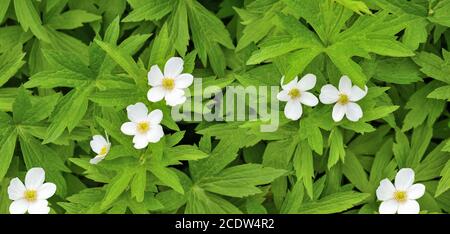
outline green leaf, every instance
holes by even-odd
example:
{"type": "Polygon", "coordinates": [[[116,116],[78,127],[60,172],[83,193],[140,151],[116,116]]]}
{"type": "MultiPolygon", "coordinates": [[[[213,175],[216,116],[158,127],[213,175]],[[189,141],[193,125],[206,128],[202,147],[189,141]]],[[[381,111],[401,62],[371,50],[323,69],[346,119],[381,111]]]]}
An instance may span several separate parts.
{"type": "Polygon", "coordinates": [[[225,64],[224,55],[220,45],[230,49],[234,48],[230,35],[221,21],[212,13],[199,3],[196,1],[188,1],[187,6],[190,26],[193,41],[203,65],[206,65],[208,58],[212,69],[217,75],[224,76],[225,64]]]}
{"type": "Polygon", "coordinates": [[[386,59],[378,59],[373,62],[368,62],[367,65],[371,65],[375,66],[373,77],[378,80],[398,84],[408,84],[420,81],[422,80],[420,71],[418,67],[411,59],[407,58],[388,58],[386,59]]]}
{"type": "Polygon", "coordinates": [[[334,0],[337,2],[341,4],[345,7],[353,11],[358,14],[366,13],[367,14],[372,14],[370,10],[364,2],[356,0],[334,0]]]}
{"type": "Polygon", "coordinates": [[[256,1],[252,4],[247,5],[248,10],[244,10],[236,8],[235,9],[237,12],[244,20],[243,22],[246,26],[236,48],[237,52],[248,46],[252,42],[256,43],[268,34],[271,29],[273,28],[276,16],[278,12],[282,11],[285,5],[282,1],[277,2],[272,0],[256,1]],[[264,4],[266,7],[265,11],[257,13],[248,20],[245,19],[245,14],[253,14],[252,9],[253,8],[259,7],[258,4],[264,4]]]}
{"type": "Polygon", "coordinates": [[[302,204],[304,195],[304,187],[302,183],[301,182],[297,182],[287,194],[280,211],[281,214],[288,214],[297,213],[297,212],[299,208],[302,204]]]}
{"type": "Polygon", "coordinates": [[[430,93],[440,85],[435,82],[431,82],[418,90],[411,96],[406,104],[405,108],[410,110],[405,117],[403,124],[402,130],[405,131],[418,126],[426,121],[430,124],[434,123],[439,116],[443,110],[445,105],[445,101],[426,98],[430,93]],[[422,108],[426,106],[429,108],[422,108]]]}
{"type": "Polygon", "coordinates": [[[52,122],[49,127],[45,138],[44,143],[54,142],[56,140],[60,137],[66,128],[71,131],[75,128],[84,116],[87,110],[88,106],[88,96],[92,89],[92,86],[88,86],[73,90],[63,97],[57,106],[50,119],[52,122]],[[71,113],[73,114],[66,114],[71,113]]]}
{"type": "Polygon", "coordinates": [[[332,168],[339,160],[340,159],[343,161],[346,154],[345,152],[343,138],[342,133],[338,128],[334,128],[331,132],[329,138],[329,143],[330,148],[329,152],[329,156],[327,165],[328,169],[332,168]]]}
{"type": "Polygon", "coordinates": [[[153,42],[153,43],[150,55],[149,63],[149,67],[153,65],[159,65],[162,69],[164,66],[166,61],[174,54],[174,50],[172,46],[172,41],[170,40],[168,28],[167,24],[164,24],[161,29],[159,33],[153,42]]]}
{"type": "Polygon", "coordinates": [[[129,170],[124,170],[117,173],[117,174],[111,181],[108,185],[107,190],[106,188],[106,193],[102,202],[100,206],[104,208],[110,206],[127,188],[135,173],[135,171],[133,170],[127,169],[129,170]]]}
{"type": "Polygon", "coordinates": [[[339,192],[325,197],[315,202],[311,202],[303,204],[299,209],[299,212],[303,214],[325,214],[341,212],[349,209],[362,202],[371,195],[364,193],[359,193],[352,191],[346,192],[339,192]]]}
{"type": "Polygon", "coordinates": [[[443,25],[449,27],[450,27],[450,16],[449,18],[448,13],[450,10],[450,1],[449,1],[443,0],[445,1],[440,1],[430,10],[430,14],[431,16],[427,18],[432,22],[443,25]]]}
{"type": "Polygon", "coordinates": [[[350,181],[359,190],[363,192],[369,192],[367,174],[366,174],[362,165],[357,156],[355,155],[350,151],[346,151],[345,162],[342,166],[342,170],[344,174],[350,181]]]}
{"type": "Polygon", "coordinates": [[[42,24],[42,22],[38,12],[35,7],[32,1],[26,0],[14,0],[14,5],[17,17],[24,31],[28,31],[29,28],[35,36],[39,39],[46,42],[51,42],[46,28],[42,24]]]}
{"type": "Polygon", "coordinates": [[[293,162],[296,173],[297,179],[303,181],[303,184],[309,197],[312,199],[314,195],[313,192],[313,185],[314,171],[313,156],[312,152],[309,146],[306,141],[301,141],[297,147],[293,162]]]}
{"type": "Polygon", "coordinates": [[[193,187],[187,195],[187,204],[185,210],[185,214],[241,214],[242,212],[234,205],[228,201],[218,196],[209,193],[198,187],[193,187]]]}
{"type": "Polygon", "coordinates": [[[181,184],[180,178],[178,176],[173,170],[157,164],[150,164],[149,169],[161,182],[170,187],[177,192],[181,194],[184,194],[185,192],[181,184]]]}
{"type": "Polygon", "coordinates": [[[428,94],[427,98],[441,99],[445,100],[450,101],[450,85],[445,86],[441,87],[440,87],[436,89],[430,93],[428,94]]]}
{"type": "Polygon", "coordinates": [[[255,186],[267,184],[285,173],[285,171],[268,167],[264,167],[258,164],[245,164],[225,169],[217,175],[203,178],[199,183],[200,187],[208,191],[228,196],[237,197],[243,197],[256,194],[262,191],[255,186]]]}
{"type": "Polygon", "coordinates": [[[442,170],[440,176],[441,174],[442,178],[439,182],[437,189],[435,193],[435,197],[437,197],[441,195],[443,193],[447,191],[450,187],[450,159],[445,165],[445,166],[442,170]]]}
{"type": "Polygon", "coordinates": [[[69,10],[57,16],[53,17],[49,20],[48,25],[49,26],[55,29],[59,29],[66,30],[78,28],[83,26],[84,23],[87,23],[99,20],[101,19],[101,16],[96,15],[85,11],[83,10],[69,10]]]}
{"type": "Polygon", "coordinates": [[[175,147],[167,148],[164,152],[165,156],[168,160],[172,161],[173,160],[177,162],[183,160],[199,160],[208,157],[208,154],[198,149],[194,146],[186,145],[180,145],[175,147]]]}
{"type": "MultiPolygon", "coordinates": [[[[438,56],[434,54],[427,52],[420,52],[413,58],[414,62],[418,64],[421,68],[421,71],[427,75],[435,79],[439,80],[448,84],[450,84],[450,77],[447,75],[450,71],[450,65],[448,61],[442,59],[438,56]]],[[[444,55],[450,53],[444,50],[443,50],[444,55]]]]}
{"type": "Polygon", "coordinates": [[[151,0],[149,1],[144,1],[146,2],[142,5],[137,6],[131,13],[122,20],[124,22],[137,22],[145,20],[154,21],[155,21],[160,19],[172,11],[173,0],[151,0]]]}
{"type": "Polygon", "coordinates": [[[2,181],[7,172],[14,154],[17,138],[17,131],[12,128],[6,128],[0,141],[0,153],[3,157],[0,157],[0,181],[2,181]]]}
{"type": "Polygon", "coordinates": [[[43,71],[36,74],[31,77],[29,81],[24,84],[24,87],[29,88],[39,87],[44,88],[67,87],[71,87],[75,88],[83,85],[89,83],[89,78],[79,72],[75,72],[67,69],[61,69],[57,71],[43,71]]]}
{"type": "Polygon", "coordinates": [[[140,202],[144,201],[144,195],[145,193],[147,176],[145,167],[139,167],[136,171],[136,172],[131,182],[131,195],[136,198],[136,201],[140,202]]]}
{"type": "Polygon", "coordinates": [[[3,86],[10,78],[14,76],[25,63],[23,60],[25,53],[22,52],[22,50],[21,46],[15,46],[9,50],[4,53],[0,55],[0,86],[3,86]]]}
{"type": "Polygon", "coordinates": [[[64,159],[59,155],[53,149],[48,146],[44,145],[38,140],[22,130],[19,135],[20,144],[20,148],[22,152],[24,161],[27,168],[30,169],[34,167],[42,167],[46,172],[46,181],[55,183],[58,189],[57,189],[56,193],[62,196],[65,196],[67,192],[67,184],[61,172],[67,172],[71,171],[64,165],[64,159]]]}
{"type": "Polygon", "coordinates": [[[6,14],[9,6],[10,4],[10,0],[5,0],[0,2],[0,22],[2,22],[3,21],[6,14]]]}
{"type": "Polygon", "coordinates": [[[144,71],[136,64],[131,56],[132,55],[128,55],[121,50],[110,44],[98,40],[94,40],[102,49],[106,51],[106,53],[134,79],[136,84],[140,86],[141,87],[145,87],[146,79],[146,75],[144,71]]]}

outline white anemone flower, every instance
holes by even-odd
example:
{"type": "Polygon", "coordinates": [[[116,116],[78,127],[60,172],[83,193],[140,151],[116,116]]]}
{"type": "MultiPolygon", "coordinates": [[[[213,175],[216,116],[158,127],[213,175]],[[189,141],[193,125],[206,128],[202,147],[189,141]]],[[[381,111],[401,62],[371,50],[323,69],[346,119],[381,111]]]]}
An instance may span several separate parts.
{"type": "Polygon", "coordinates": [[[303,112],[302,108],[302,104],[309,106],[316,106],[318,103],[318,98],[311,93],[306,91],[313,89],[316,83],[316,76],[312,74],[307,74],[300,79],[299,81],[297,76],[292,81],[285,85],[283,85],[284,77],[283,75],[281,83],[282,89],[277,95],[277,99],[281,101],[287,102],[284,111],[285,116],[289,119],[293,120],[297,120],[301,117],[303,112]]]}
{"type": "Polygon", "coordinates": [[[106,136],[106,140],[102,135],[94,135],[92,140],[90,142],[91,149],[96,153],[98,154],[93,158],[90,161],[91,164],[96,164],[103,160],[109,152],[111,145],[111,143],[109,141],[108,136],[106,136]]]}
{"type": "Polygon", "coordinates": [[[381,181],[379,186],[376,191],[377,198],[382,201],[382,202],[379,208],[379,213],[382,214],[418,214],[420,211],[420,205],[416,200],[423,196],[425,192],[425,185],[418,183],[413,185],[414,179],[414,171],[409,168],[404,168],[399,170],[395,178],[395,187],[390,180],[386,178],[381,181]]]}
{"type": "Polygon", "coordinates": [[[13,200],[9,208],[9,212],[12,214],[23,214],[27,212],[27,210],[29,214],[48,214],[50,210],[47,199],[54,195],[56,191],[56,185],[52,183],[44,183],[45,179],[45,173],[44,169],[40,168],[32,168],[26,173],[25,180],[25,186],[18,177],[12,179],[8,188],[9,199],[13,200]]]}
{"type": "Polygon", "coordinates": [[[153,65],[150,70],[148,74],[148,83],[153,87],[148,91],[147,96],[148,100],[152,102],[156,102],[160,101],[164,98],[168,106],[174,106],[182,104],[186,101],[185,93],[184,89],[188,88],[193,82],[193,76],[187,73],[183,73],[183,68],[184,62],[182,58],[176,57],[171,57],[166,63],[164,69],[164,74],[161,70],[157,65],[153,65]]]}
{"type": "Polygon", "coordinates": [[[164,135],[163,129],[160,123],[163,117],[163,114],[161,110],[157,109],[149,113],[147,108],[144,104],[139,102],[134,105],[129,105],[127,108],[127,112],[128,118],[131,122],[124,123],[121,127],[121,131],[125,134],[134,136],[133,141],[135,149],[142,149],[146,147],[149,142],[154,143],[158,142],[164,135]]]}
{"type": "Polygon", "coordinates": [[[361,107],[355,102],[360,100],[366,96],[368,88],[365,85],[365,90],[363,90],[357,86],[352,86],[352,82],[348,76],[341,76],[339,83],[339,89],[338,89],[332,85],[328,84],[321,88],[321,92],[319,96],[320,101],[324,104],[331,104],[336,103],[333,108],[332,115],[333,120],[337,122],[341,121],[345,115],[348,120],[355,122],[362,118],[363,114],[361,107]]]}

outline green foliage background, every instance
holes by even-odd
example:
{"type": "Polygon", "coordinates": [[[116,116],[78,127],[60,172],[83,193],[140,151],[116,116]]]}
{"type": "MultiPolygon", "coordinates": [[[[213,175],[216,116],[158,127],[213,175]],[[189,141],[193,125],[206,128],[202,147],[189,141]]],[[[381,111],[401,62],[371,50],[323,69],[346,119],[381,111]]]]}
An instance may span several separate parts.
{"type": "Polygon", "coordinates": [[[47,181],[57,184],[57,194],[49,200],[53,213],[377,213],[379,204],[374,193],[381,179],[394,177],[398,168],[411,167],[416,173],[416,181],[426,184],[426,193],[419,201],[422,213],[446,213],[450,211],[450,124],[447,106],[450,99],[450,0],[213,0],[0,0],[0,213],[8,213],[9,201],[6,190],[11,178],[19,176],[22,180],[27,169],[38,166],[46,170],[47,181]],[[306,109],[300,121],[288,121],[280,108],[281,126],[275,133],[260,133],[259,122],[174,122],[170,116],[170,109],[163,103],[149,103],[146,99],[148,70],[153,63],[162,66],[171,56],[182,56],[185,61],[185,71],[204,78],[204,82],[222,87],[229,85],[279,85],[282,74],[288,80],[308,72],[316,74],[319,80],[313,92],[318,95],[321,86],[327,83],[336,84],[341,75],[346,74],[359,86],[369,85],[368,95],[360,102],[365,115],[356,123],[345,120],[335,124],[331,118],[331,106],[322,105],[306,109]],[[161,109],[164,113],[165,138],[143,151],[132,148],[131,138],[120,133],[120,126],[126,119],[125,107],[139,101],[144,102],[151,109],[161,109]],[[94,166],[88,162],[94,155],[89,146],[91,136],[105,131],[111,136],[112,150],[105,160],[94,166]]]}

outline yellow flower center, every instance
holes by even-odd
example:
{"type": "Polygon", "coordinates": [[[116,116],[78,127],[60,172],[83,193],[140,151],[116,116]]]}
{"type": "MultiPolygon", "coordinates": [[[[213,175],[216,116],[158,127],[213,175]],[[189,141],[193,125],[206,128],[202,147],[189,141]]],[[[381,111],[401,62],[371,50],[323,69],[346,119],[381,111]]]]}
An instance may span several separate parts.
{"type": "Polygon", "coordinates": [[[37,197],[37,192],[34,190],[26,190],[24,193],[24,197],[27,201],[31,202],[36,201],[37,197]]]}
{"type": "Polygon", "coordinates": [[[170,78],[164,78],[162,81],[162,85],[164,89],[168,90],[172,90],[174,88],[175,84],[174,79],[170,78]]]}
{"type": "Polygon", "coordinates": [[[108,151],[107,146],[103,146],[101,149],[99,154],[102,155],[108,154],[107,153],[108,151]]]}
{"type": "Polygon", "coordinates": [[[407,193],[404,191],[396,191],[394,194],[394,199],[399,202],[405,202],[407,199],[407,193]]]}
{"type": "Polygon", "coordinates": [[[149,122],[140,122],[142,123],[138,123],[137,127],[137,131],[140,133],[146,133],[150,128],[149,124],[147,123],[149,122]]]}
{"type": "Polygon", "coordinates": [[[299,89],[295,88],[294,88],[290,90],[288,94],[292,99],[293,99],[297,98],[301,96],[301,93],[299,89]]]}
{"type": "Polygon", "coordinates": [[[349,104],[349,99],[347,95],[345,94],[339,94],[339,97],[337,102],[343,105],[347,104],[348,102],[349,104]]]}

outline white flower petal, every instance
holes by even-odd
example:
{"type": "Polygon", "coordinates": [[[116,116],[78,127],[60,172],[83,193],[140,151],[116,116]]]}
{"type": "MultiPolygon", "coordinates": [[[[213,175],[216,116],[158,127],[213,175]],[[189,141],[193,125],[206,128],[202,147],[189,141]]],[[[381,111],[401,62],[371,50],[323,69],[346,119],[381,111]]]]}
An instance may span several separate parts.
{"type": "Polygon", "coordinates": [[[321,92],[319,96],[320,101],[324,104],[329,104],[336,103],[339,97],[339,92],[333,85],[327,84],[328,85],[324,85],[321,89],[321,92]]]}
{"type": "Polygon", "coordinates": [[[178,76],[174,79],[175,83],[175,88],[179,89],[183,89],[188,88],[191,84],[192,86],[193,80],[193,75],[185,73],[178,76]]]}
{"type": "Polygon", "coordinates": [[[359,120],[363,115],[362,109],[361,108],[358,104],[350,102],[345,106],[347,106],[346,113],[346,117],[351,121],[355,122],[359,120]]]}
{"type": "Polygon", "coordinates": [[[94,164],[93,165],[97,164],[102,161],[105,157],[106,156],[102,156],[98,155],[93,158],[89,160],[90,164],[94,164]]]}
{"type": "Polygon", "coordinates": [[[300,102],[299,101],[295,101],[289,100],[286,104],[284,111],[285,116],[289,119],[293,120],[297,120],[301,117],[302,113],[302,107],[300,102]]]}
{"type": "Polygon", "coordinates": [[[353,102],[356,102],[360,100],[366,96],[368,89],[367,85],[366,87],[365,85],[365,90],[363,90],[357,86],[353,86],[349,95],[349,100],[353,102]]]}
{"type": "Polygon", "coordinates": [[[17,200],[22,198],[24,197],[24,193],[26,189],[24,185],[20,180],[20,179],[16,177],[11,180],[9,185],[7,189],[8,193],[9,199],[13,200],[17,200]]]}
{"type": "Polygon", "coordinates": [[[38,188],[37,191],[37,198],[38,200],[47,199],[54,195],[56,191],[57,186],[53,183],[48,183],[50,182],[46,183],[45,183],[38,188]]]}
{"type": "Polygon", "coordinates": [[[398,214],[418,214],[420,211],[420,206],[418,202],[414,200],[407,200],[407,201],[400,203],[399,204],[398,210],[398,214]]]}
{"type": "Polygon", "coordinates": [[[378,200],[384,201],[393,199],[394,191],[395,193],[395,188],[391,181],[388,179],[384,179],[380,181],[380,184],[376,191],[376,195],[378,200]]]}
{"type": "Polygon", "coordinates": [[[174,78],[178,76],[182,73],[183,69],[184,62],[182,58],[178,57],[171,57],[166,63],[164,69],[164,75],[165,77],[174,78]]]}
{"type": "Polygon", "coordinates": [[[50,211],[50,207],[49,209],[47,200],[38,200],[29,204],[28,211],[29,214],[48,214],[50,211]]]}
{"type": "Polygon", "coordinates": [[[133,138],[134,147],[137,149],[142,149],[146,147],[147,147],[148,143],[147,136],[143,134],[137,134],[139,135],[135,135],[133,138]]]}
{"type": "Polygon", "coordinates": [[[159,86],[162,84],[162,80],[164,77],[163,73],[157,65],[153,65],[148,73],[148,84],[152,86],[159,86]]]}
{"type": "Polygon", "coordinates": [[[163,112],[161,110],[157,109],[152,111],[151,111],[149,115],[148,116],[148,122],[152,125],[158,124],[162,121],[163,117],[163,112]]]}
{"type": "Polygon", "coordinates": [[[25,214],[28,209],[29,206],[29,202],[24,199],[20,199],[12,202],[9,208],[10,215],[11,214],[25,214]]]}
{"type": "Polygon", "coordinates": [[[338,103],[336,103],[333,108],[332,113],[332,117],[335,122],[338,122],[342,120],[347,110],[347,109],[346,105],[342,105],[338,103]]]}
{"type": "Polygon", "coordinates": [[[383,201],[380,205],[379,208],[379,213],[382,214],[395,214],[397,212],[399,204],[398,203],[398,202],[392,199],[392,200],[383,201]]]}
{"type": "Polygon", "coordinates": [[[347,75],[346,77],[345,75],[341,77],[339,83],[339,91],[342,93],[347,94],[347,95],[351,93],[352,88],[352,84],[351,80],[347,75]]]}
{"type": "Polygon", "coordinates": [[[164,135],[163,129],[161,125],[153,125],[150,127],[150,131],[147,132],[147,138],[148,142],[155,143],[159,141],[164,135]]]}
{"type": "Polygon", "coordinates": [[[123,133],[127,135],[136,135],[137,131],[137,124],[133,122],[124,122],[126,123],[122,124],[121,129],[122,133],[123,133]]]}
{"type": "Polygon", "coordinates": [[[315,106],[317,105],[319,101],[316,96],[309,92],[302,92],[299,100],[300,100],[301,103],[306,105],[309,106],[315,106]]]}
{"type": "Polygon", "coordinates": [[[290,98],[289,94],[288,96],[289,90],[282,90],[277,94],[277,98],[278,100],[287,102],[290,98]]]}
{"type": "Polygon", "coordinates": [[[418,183],[411,186],[407,189],[407,198],[410,199],[418,199],[424,195],[425,191],[425,186],[422,184],[418,183]]]}
{"type": "Polygon", "coordinates": [[[301,78],[298,83],[297,86],[301,91],[306,91],[311,89],[314,88],[314,87],[316,83],[316,76],[313,74],[307,74],[301,78]]]}
{"type": "Polygon", "coordinates": [[[152,102],[157,102],[162,100],[166,94],[167,93],[165,89],[161,86],[157,86],[150,89],[147,94],[147,99],[152,102]]]}
{"type": "Polygon", "coordinates": [[[37,168],[31,168],[27,173],[25,179],[25,187],[28,189],[36,189],[41,186],[44,182],[45,178],[45,172],[43,168],[39,168],[35,167],[37,168]]]}
{"type": "Polygon", "coordinates": [[[146,119],[148,114],[148,110],[144,103],[139,102],[134,105],[130,105],[127,107],[127,111],[128,119],[132,121],[133,122],[137,123],[146,119]]]}
{"type": "Polygon", "coordinates": [[[405,191],[413,184],[414,180],[414,171],[410,168],[401,168],[396,175],[395,180],[395,186],[397,190],[400,190],[405,191]]]}
{"type": "Polygon", "coordinates": [[[94,135],[92,140],[90,142],[91,149],[96,153],[99,154],[101,150],[104,146],[108,144],[106,140],[103,136],[99,135],[94,135]]]}
{"type": "MultiPolygon", "coordinates": [[[[296,86],[298,82],[298,78],[297,75],[294,79],[287,84],[285,85],[282,84],[284,83],[281,83],[282,88],[285,90],[289,90],[295,87],[296,87],[296,86]]],[[[282,82],[284,81],[284,75],[282,78],[282,82]]]]}
{"type": "Polygon", "coordinates": [[[165,98],[167,105],[172,106],[174,106],[182,104],[186,101],[186,97],[184,95],[184,90],[178,89],[173,89],[173,90],[166,94],[165,98]]]}

